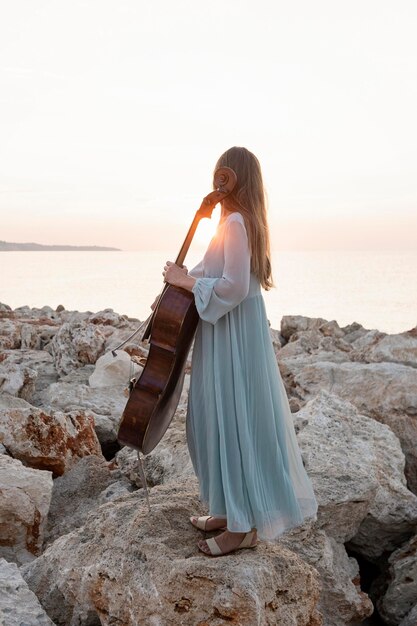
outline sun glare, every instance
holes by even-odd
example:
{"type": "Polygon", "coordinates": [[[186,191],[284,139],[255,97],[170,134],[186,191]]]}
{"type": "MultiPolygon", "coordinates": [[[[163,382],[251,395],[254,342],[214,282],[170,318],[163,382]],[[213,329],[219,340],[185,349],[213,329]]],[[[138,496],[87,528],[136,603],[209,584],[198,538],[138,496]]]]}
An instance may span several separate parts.
{"type": "Polygon", "coordinates": [[[205,218],[201,219],[197,228],[195,235],[195,239],[198,244],[203,245],[208,245],[210,241],[214,235],[220,218],[220,205],[217,205],[213,211],[211,218],[205,218]]]}

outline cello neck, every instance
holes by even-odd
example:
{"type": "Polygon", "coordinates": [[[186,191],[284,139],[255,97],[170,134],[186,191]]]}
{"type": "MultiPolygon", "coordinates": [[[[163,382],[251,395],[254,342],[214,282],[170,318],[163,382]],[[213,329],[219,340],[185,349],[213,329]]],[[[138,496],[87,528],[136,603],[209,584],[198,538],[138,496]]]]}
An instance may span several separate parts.
{"type": "Polygon", "coordinates": [[[179,253],[176,259],[175,264],[179,266],[179,267],[183,267],[184,261],[187,254],[193,238],[198,225],[201,218],[198,211],[197,211],[183,243],[179,253]]]}

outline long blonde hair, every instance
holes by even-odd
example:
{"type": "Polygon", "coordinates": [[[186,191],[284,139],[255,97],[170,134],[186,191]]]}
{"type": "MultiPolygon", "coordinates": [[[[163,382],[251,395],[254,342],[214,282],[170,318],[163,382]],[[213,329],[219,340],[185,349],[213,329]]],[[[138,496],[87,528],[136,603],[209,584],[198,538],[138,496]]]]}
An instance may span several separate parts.
{"type": "Polygon", "coordinates": [[[219,157],[215,167],[215,171],[220,167],[229,167],[234,170],[237,176],[237,183],[234,189],[222,202],[223,209],[230,212],[239,211],[244,219],[248,235],[249,246],[251,254],[251,270],[258,278],[262,287],[267,290],[274,286],[272,275],[269,231],[267,219],[267,205],[260,164],[256,156],[244,147],[232,147],[219,157]]]}

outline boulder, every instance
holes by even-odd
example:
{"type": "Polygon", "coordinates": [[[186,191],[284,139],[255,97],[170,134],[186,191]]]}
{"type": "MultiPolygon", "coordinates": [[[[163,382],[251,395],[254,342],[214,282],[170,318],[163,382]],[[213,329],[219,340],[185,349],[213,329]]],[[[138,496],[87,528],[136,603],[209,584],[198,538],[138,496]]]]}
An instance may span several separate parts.
{"type": "Polygon", "coordinates": [[[56,368],[61,375],[69,373],[72,370],[87,364],[94,364],[103,352],[105,344],[105,337],[97,325],[81,321],[83,322],[68,322],[63,324],[52,340],[50,345],[56,368]]]}
{"type": "Polygon", "coordinates": [[[399,626],[416,626],[417,622],[417,604],[414,605],[414,606],[404,619],[400,622],[399,626]]]}
{"type": "MultiPolygon", "coordinates": [[[[186,441],[185,423],[186,419],[186,408],[182,405],[178,409],[171,423],[159,444],[148,454],[142,458],[145,475],[148,486],[187,481],[188,484],[194,484],[197,488],[197,480],[193,468],[186,441]]],[[[135,485],[139,487],[143,486],[138,465],[137,452],[125,446],[116,454],[115,463],[122,473],[127,478],[135,485]]]]}
{"type": "Polygon", "coordinates": [[[31,560],[41,552],[52,490],[52,474],[48,471],[40,471],[25,467],[21,462],[3,454],[0,457],[0,556],[20,564],[31,560]]]}
{"type": "Polygon", "coordinates": [[[373,341],[356,341],[354,345],[355,350],[352,355],[353,359],[368,363],[375,362],[388,362],[397,363],[416,368],[417,366],[417,326],[415,328],[405,332],[396,334],[387,334],[374,331],[373,341]]]}
{"type": "MultiPolygon", "coordinates": [[[[80,368],[58,382],[51,385],[36,397],[37,404],[47,408],[47,410],[78,411],[87,411],[94,419],[96,433],[101,444],[106,445],[116,441],[118,425],[127,401],[126,384],[106,387],[91,387],[87,384],[76,382],[66,382],[74,379],[76,373],[83,372],[85,368],[80,368]]],[[[93,374],[89,365],[89,375],[93,374]]]]}
{"type": "Polygon", "coordinates": [[[22,568],[23,577],[57,625],[99,623],[103,626],[119,623],[128,626],[155,624],[191,626],[231,622],[245,626],[256,624],[291,626],[321,626],[322,618],[316,608],[319,597],[320,584],[316,570],[285,547],[260,543],[255,549],[238,551],[224,559],[208,557],[198,550],[197,543],[202,534],[189,523],[189,516],[199,512],[200,506],[196,494],[181,486],[162,485],[153,488],[151,513],[145,506],[142,490],[101,506],[90,515],[82,527],[58,539],[34,562],[22,568]]]}
{"type": "Polygon", "coordinates": [[[42,323],[35,324],[26,322],[21,325],[21,349],[44,350],[58,331],[58,326],[56,322],[53,323],[49,322],[48,324],[42,323]]]}
{"type": "MultiPolygon", "coordinates": [[[[9,350],[3,351],[1,355],[2,359],[0,364],[0,368],[6,372],[11,370],[23,372],[26,371],[32,372],[31,377],[33,384],[30,389],[26,389],[22,397],[30,401],[34,401],[39,391],[48,387],[49,385],[58,380],[58,375],[55,368],[52,356],[46,350],[21,349],[19,350],[9,350]]],[[[18,395],[21,388],[16,391],[13,395],[18,395]]]]}
{"type": "Polygon", "coordinates": [[[45,541],[50,544],[58,537],[69,532],[81,526],[92,511],[100,505],[122,495],[133,491],[134,487],[128,479],[123,478],[119,470],[111,468],[104,458],[96,456],[88,456],[81,459],[68,471],[54,480],[45,541]]]}
{"type": "Polygon", "coordinates": [[[328,321],[323,318],[314,318],[298,315],[287,315],[282,317],[280,325],[280,332],[283,338],[287,341],[294,340],[293,336],[306,331],[318,329],[324,324],[328,324],[328,321]]]}
{"type": "Polygon", "coordinates": [[[17,365],[3,361],[0,365],[0,393],[4,395],[4,393],[30,400],[34,394],[37,375],[37,373],[34,369],[24,366],[17,365]]]}
{"type": "Polygon", "coordinates": [[[17,407],[15,400],[2,396],[0,412],[0,440],[11,455],[30,467],[52,471],[55,476],[61,475],[73,465],[79,458],[91,454],[101,456],[101,448],[94,429],[94,418],[83,411],[73,411],[66,413],[59,411],[45,411],[32,406],[22,400],[17,407]]]}
{"type": "Polygon", "coordinates": [[[417,535],[414,535],[407,543],[397,550],[391,553],[388,559],[389,566],[388,575],[388,585],[384,594],[377,603],[378,610],[385,623],[391,626],[397,626],[402,620],[406,618],[417,603],[417,535]]]}
{"type": "Polygon", "coordinates": [[[127,388],[129,382],[133,377],[137,377],[142,372],[143,368],[133,361],[131,357],[124,350],[117,350],[114,353],[110,351],[100,357],[96,362],[94,371],[89,378],[89,383],[90,387],[95,388],[111,387],[120,385],[123,389],[127,388]]]}
{"type": "Polygon", "coordinates": [[[399,439],[406,458],[406,476],[409,488],[417,495],[417,368],[395,363],[371,363],[367,364],[356,362],[334,363],[326,361],[312,363],[302,366],[298,360],[285,360],[285,379],[290,393],[304,402],[316,395],[321,390],[327,390],[353,403],[361,413],[389,426],[399,439]]]}
{"type": "Polygon", "coordinates": [[[349,557],[344,546],[333,538],[328,536],[324,531],[311,526],[304,526],[285,533],[279,543],[294,551],[319,572],[321,584],[321,590],[318,610],[323,614],[325,626],[346,626],[346,624],[358,624],[374,613],[373,603],[366,593],[361,590],[359,568],[357,561],[353,557],[349,557]]]}
{"type": "Polygon", "coordinates": [[[311,478],[319,505],[318,526],[339,542],[350,542],[349,546],[369,559],[376,559],[385,551],[391,551],[408,539],[417,525],[417,496],[407,489],[404,473],[405,459],[398,440],[389,427],[361,414],[354,405],[323,390],[294,416],[294,423],[298,433],[297,437],[308,474],[311,478]]]}
{"type": "Polygon", "coordinates": [[[40,604],[34,593],[29,589],[27,584],[22,577],[15,563],[11,563],[2,558],[0,560],[0,623],[5,626],[55,626],[40,604]]]}
{"type": "Polygon", "coordinates": [[[20,348],[21,342],[21,325],[18,321],[13,318],[5,317],[0,317],[0,350],[7,349],[16,349],[20,348]]]}
{"type": "Polygon", "coordinates": [[[88,322],[93,324],[100,325],[106,325],[121,328],[127,327],[129,323],[127,318],[117,313],[111,308],[107,308],[96,313],[91,314],[87,319],[88,322]]]}

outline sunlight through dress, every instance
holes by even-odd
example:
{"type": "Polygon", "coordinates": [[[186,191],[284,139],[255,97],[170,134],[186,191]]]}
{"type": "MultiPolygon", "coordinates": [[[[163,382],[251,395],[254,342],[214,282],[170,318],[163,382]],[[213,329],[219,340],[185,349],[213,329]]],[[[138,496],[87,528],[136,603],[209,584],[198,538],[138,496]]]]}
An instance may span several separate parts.
{"type": "Polygon", "coordinates": [[[246,532],[256,526],[260,539],[273,540],[290,528],[300,525],[308,518],[316,519],[317,503],[311,481],[304,468],[286,392],[278,369],[259,281],[250,270],[250,255],[244,219],[240,213],[234,212],[221,221],[202,261],[188,273],[197,279],[192,289],[200,318],[194,343],[186,424],[187,443],[194,470],[199,481],[200,500],[208,506],[210,515],[227,516],[227,529],[233,532],[246,532]]]}

